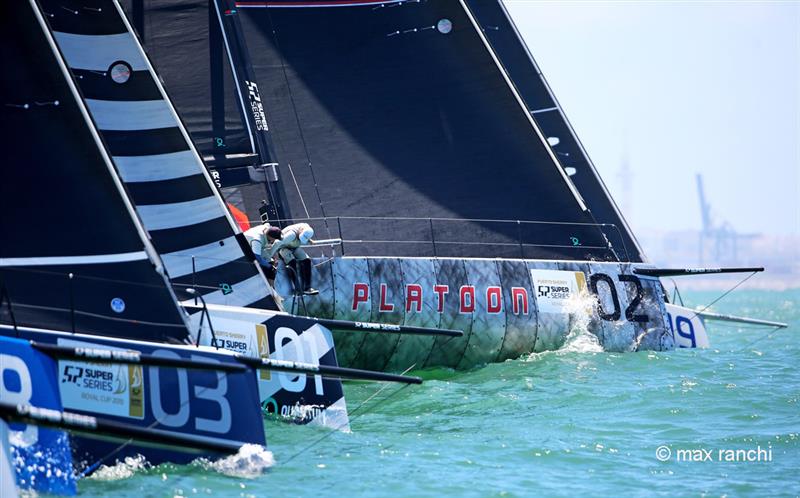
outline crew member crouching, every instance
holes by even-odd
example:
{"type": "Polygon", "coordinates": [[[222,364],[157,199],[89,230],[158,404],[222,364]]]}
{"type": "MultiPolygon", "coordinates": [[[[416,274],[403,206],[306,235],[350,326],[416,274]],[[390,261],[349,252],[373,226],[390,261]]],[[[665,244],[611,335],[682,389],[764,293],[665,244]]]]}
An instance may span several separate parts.
{"type": "Polygon", "coordinates": [[[276,277],[276,262],[265,256],[268,252],[269,248],[269,244],[266,233],[270,226],[269,222],[262,225],[257,225],[245,231],[244,234],[249,243],[255,257],[261,266],[271,286],[274,286],[274,281],[276,277]]]}
{"type": "Polygon", "coordinates": [[[311,259],[302,248],[301,245],[310,243],[314,234],[313,228],[306,223],[299,223],[288,226],[281,230],[277,227],[270,226],[266,231],[266,238],[270,245],[268,250],[266,259],[274,259],[278,254],[286,265],[294,272],[295,289],[298,293],[302,292],[307,295],[319,294],[317,290],[311,287],[311,259]]]}

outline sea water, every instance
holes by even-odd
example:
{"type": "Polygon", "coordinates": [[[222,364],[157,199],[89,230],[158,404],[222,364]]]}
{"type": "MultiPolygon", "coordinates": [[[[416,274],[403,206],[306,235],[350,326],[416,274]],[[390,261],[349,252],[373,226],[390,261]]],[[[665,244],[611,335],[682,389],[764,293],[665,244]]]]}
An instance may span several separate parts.
{"type": "MultiPolygon", "coordinates": [[[[443,369],[414,372],[426,378],[424,385],[403,387],[391,384],[348,383],[345,387],[353,431],[346,433],[265,420],[269,450],[249,448],[222,461],[152,467],[135,458],[106,468],[79,483],[80,496],[131,498],[188,496],[271,497],[369,496],[373,497],[450,496],[480,497],[495,496],[800,496],[800,291],[738,291],[713,306],[712,310],[790,323],[786,330],[708,324],[712,349],[630,353],[605,353],[591,337],[575,332],[562,350],[538,354],[462,372],[443,369]]],[[[719,295],[718,291],[684,294],[688,306],[705,305],[719,295]]]]}

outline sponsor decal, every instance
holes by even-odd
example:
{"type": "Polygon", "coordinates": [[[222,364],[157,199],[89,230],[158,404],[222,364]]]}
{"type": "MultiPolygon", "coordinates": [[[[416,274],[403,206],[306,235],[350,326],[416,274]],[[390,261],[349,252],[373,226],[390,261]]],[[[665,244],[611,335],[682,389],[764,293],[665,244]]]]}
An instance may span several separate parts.
{"type": "Polygon", "coordinates": [[[534,269],[530,270],[534,291],[540,312],[549,313],[566,313],[566,307],[569,299],[587,288],[584,272],[553,270],[542,270],[534,269]]]}
{"type": "Polygon", "coordinates": [[[59,389],[64,409],[74,409],[129,418],[144,419],[144,379],[142,367],[138,365],[128,365],[63,361],[59,362],[60,379],[59,389]]]}
{"type": "MultiPolygon", "coordinates": [[[[265,324],[256,324],[257,351],[260,358],[269,358],[270,352],[269,347],[268,332],[265,324]]],[[[259,379],[267,381],[271,380],[271,371],[262,368],[259,372],[259,379]]]]}
{"type": "Polygon", "coordinates": [[[406,287],[406,313],[414,312],[419,313],[422,311],[422,287],[418,284],[408,284],[406,287]]]}
{"type": "Polygon", "coordinates": [[[212,180],[216,186],[218,188],[222,188],[221,178],[219,172],[213,169],[208,168],[208,171],[210,175],[212,180]]]}
{"type": "Polygon", "coordinates": [[[267,121],[257,85],[255,82],[245,81],[247,87],[250,106],[257,131],[268,131],[267,121]]]}
{"type": "Polygon", "coordinates": [[[518,316],[521,312],[524,316],[529,314],[529,299],[527,289],[520,287],[511,287],[512,305],[512,313],[518,316]]]}
{"type": "MultiPolygon", "coordinates": [[[[458,296],[452,296],[459,301],[459,314],[470,314],[476,312],[485,312],[493,314],[502,313],[505,305],[502,287],[497,285],[490,285],[484,288],[480,289],[473,285],[463,285],[458,290],[458,296]],[[484,298],[485,305],[478,306],[478,296],[484,298]]],[[[423,309],[423,304],[426,294],[432,292],[436,302],[436,312],[440,314],[444,312],[445,303],[450,293],[450,286],[442,284],[435,284],[430,288],[426,288],[419,284],[414,283],[405,285],[405,313],[421,313],[423,309]]],[[[356,281],[353,285],[352,311],[358,312],[363,306],[367,311],[370,307],[370,284],[356,281]]],[[[512,303],[512,312],[516,315],[522,314],[528,315],[530,311],[528,290],[523,287],[513,287],[511,291],[512,303]]],[[[382,313],[388,313],[395,311],[395,304],[390,296],[387,283],[379,283],[379,304],[378,311],[382,313]]]]}
{"type": "Polygon", "coordinates": [[[250,352],[254,350],[252,342],[252,338],[245,334],[235,332],[231,332],[223,330],[215,330],[215,334],[216,338],[212,340],[211,346],[221,348],[245,355],[251,355],[250,352]]]}
{"type": "Polygon", "coordinates": [[[449,285],[434,285],[433,289],[437,296],[437,312],[442,314],[444,307],[444,303],[445,297],[449,292],[449,285]]]}
{"type": "MultiPolygon", "coordinates": [[[[145,385],[143,367],[139,365],[130,365],[58,360],[59,390],[64,410],[73,409],[128,418],[143,419],[145,410],[145,385]]],[[[70,340],[59,340],[58,344],[77,347],[77,354],[100,361],[105,357],[138,358],[139,352],[70,340]]]]}

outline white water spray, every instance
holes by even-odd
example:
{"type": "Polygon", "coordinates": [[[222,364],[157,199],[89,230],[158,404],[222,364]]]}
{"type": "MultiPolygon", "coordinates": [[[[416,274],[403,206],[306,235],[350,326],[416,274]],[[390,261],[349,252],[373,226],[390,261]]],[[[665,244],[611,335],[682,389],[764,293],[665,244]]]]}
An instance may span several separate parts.
{"type": "Polygon", "coordinates": [[[143,455],[128,456],[122,461],[118,461],[113,465],[102,465],[88,477],[88,479],[102,481],[113,481],[130,478],[136,473],[140,471],[147,470],[150,466],[143,455]]]}
{"type": "Polygon", "coordinates": [[[273,466],[275,462],[273,454],[264,447],[256,444],[244,444],[236,454],[225,457],[215,461],[210,461],[206,459],[199,459],[193,463],[198,465],[207,470],[211,470],[230,477],[253,478],[260,476],[269,468],[273,466]]]}
{"type": "Polygon", "coordinates": [[[558,352],[581,353],[587,353],[602,352],[603,349],[596,335],[589,331],[589,327],[592,317],[592,311],[596,305],[596,297],[585,290],[581,292],[573,294],[565,302],[563,311],[570,315],[570,327],[564,343],[559,349],[558,352]]]}

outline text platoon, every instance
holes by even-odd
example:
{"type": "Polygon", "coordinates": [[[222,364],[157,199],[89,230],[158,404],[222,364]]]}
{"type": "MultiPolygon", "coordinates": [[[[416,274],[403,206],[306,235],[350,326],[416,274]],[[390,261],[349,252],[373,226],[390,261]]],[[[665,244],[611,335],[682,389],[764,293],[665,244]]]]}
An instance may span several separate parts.
{"type": "MultiPolygon", "coordinates": [[[[405,289],[405,311],[409,313],[422,312],[424,296],[424,287],[419,284],[406,284],[405,289]]],[[[485,300],[485,312],[492,314],[498,314],[504,311],[503,292],[500,286],[492,285],[486,287],[484,292],[485,300]]],[[[476,312],[477,294],[476,285],[463,285],[458,288],[459,312],[464,314],[476,312]]],[[[522,314],[529,315],[529,294],[527,289],[523,287],[511,287],[510,292],[513,314],[517,315],[522,314]]],[[[352,310],[357,312],[362,304],[368,305],[370,300],[370,287],[368,283],[357,282],[353,284],[352,310]]],[[[387,283],[380,283],[379,288],[379,301],[378,310],[382,313],[389,313],[395,311],[396,306],[389,295],[387,283]]],[[[431,290],[436,297],[436,312],[441,314],[444,310],[445,301],[451,292],[450,285],[437,284],[432,286],[431,290]]]]}

